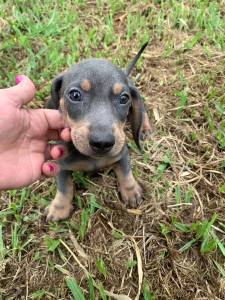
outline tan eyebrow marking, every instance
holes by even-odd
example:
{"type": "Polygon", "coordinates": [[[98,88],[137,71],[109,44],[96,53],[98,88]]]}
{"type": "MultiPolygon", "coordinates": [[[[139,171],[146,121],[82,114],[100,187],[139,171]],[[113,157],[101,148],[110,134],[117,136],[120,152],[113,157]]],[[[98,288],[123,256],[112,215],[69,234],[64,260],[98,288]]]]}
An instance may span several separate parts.
{"type": "Polygon", "coordinates": [[[122,85],[121,84],[117,82],[117,83],[114,84],[113,89],[113,93],[116,95],[120,94],[122,90],[122,85]]]}
{"type": "Polygon", "coordinates": [[[85,91],[89,91],[91,87],[91,84],[89,80],[86,79],[82,81],[81,85],[80,85],[83,90],[85,91]]]}

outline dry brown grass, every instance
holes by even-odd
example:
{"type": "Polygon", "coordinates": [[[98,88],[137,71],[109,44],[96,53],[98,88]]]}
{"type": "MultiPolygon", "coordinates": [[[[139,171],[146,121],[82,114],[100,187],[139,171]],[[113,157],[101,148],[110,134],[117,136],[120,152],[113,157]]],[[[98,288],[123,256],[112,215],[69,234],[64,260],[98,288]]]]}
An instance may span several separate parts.
{"type": "MultiPolygon", "coordinates": [[[[224,154],[215,135],[215,129],[219,128],[223,117],[216,111],[215,103],[224,94],[225,54],[211,45],[207,47],[207,54],[200,42],[186,52],[183,42],[194,36],[194,31],[181,31],[169,27],[161,40],[153,36],[151,43],[143,56],[143,65],[134,75],[138,87],[144,97],[145,104],[155,130],[150,140],[143,143],[144,152],[143,156],[131,149],[132,163],[135,176],[145,188],[144,201],[137,210],[127,210],[119,200],[116,180],[110,169],[96,175],[85,175],[87,182],[83,183],[83,178],[75,180],[76,196],[82,197],[82,206],[76,198],[77,207],[68,222],[47,225],[43,213],[44,206],[54,193],[54,182],[50,179],[35,183],[27,190],[26,195],[21,197],[21,192],[2,192],[0,199],[2,211],[11,211],[8,215],[1,214],[1,221],[3,225],[4,241],[7,254],[0,264],[0,293],[3,299],[32,299],[32,293],[38,290],[46,291],[40,299],[72,299],[65,284],[65,275],[74,276],[89,300],[86,275],[90,274],[96,281],[104,284],[104,289],[112,293],[126,295],[133,299],[138,295],[140,282],[146,281],[155,299],[214,300],[225,299],[225,279],[215,266],[215,260],[224,268],[224,258],[218,247],[205,254],[200,252],[201,240],[196,241],[186,252],[179,249],[195,237],[194,232],[185,233],[177,229],[174,224],[178,222],[190,226],[204,220],[210,220],[215,212],[217,217],[213,230],[224,244],[224,222],[225,204],[224,193],[218,191],[224,182],[224,154]],[[89,217],[84,239],[78,239],[82,211],[89,208],[90,193],[94,195],[97,200],[104,208],[98,209],[89,217]],[[20,246],[31,236],[32,241],[22,249],[12,250],[12,228],[19,223],[18,233],[20,246]],[[174,90],[187,93],[187,102],[178,117],[179,99],[174,90]],[[51,252],[44,241],[46,236],[61,242],[57,248],[51,252]],[[103,259],[108,274],[105,278],[95,265],[98,258],[103,259]],[[13,202],[22,203],[21,209],[14,213],[9,208],[13,202]],[[170,39],[176,44],[167,56],[165,50],[170,39]],[[184,201],[187,190],[192,190],[192,199],[188,204],[184,201]],[[165,153],[169,160],[161,174],[158,167],[165,163],[165,153]],[[137,262],[137,266],[126,268],[129,260],[137,262]],[[179,187],[180,197],[176,202],[176,187],[179,187]],[[119,238],[115,238],[114,233],[116,229],[120,234],[119,238]],[[214,129],[210,129],[210,119],[214,125],[214,129]],[[165,233],[162,228],[169,230],[165,233]],[[210,98],[213,91],[216,93],[210,98]]],[[[121,44],[130,46],[132,56],[137,50],[132,41],[126,42],[120,30],[127,17],[127,12],[114,15],[114,25],[121,44]]],[[[117,44],[109,46],[110,53],[120,54],[117,44]]],[[[149,7],[137,5],[132,8],[135,13],[137,6],[144,15],[149,7]]],[[[87,25],[98,23],[97,19],[86,18],[87,25]]],[[[88,13],[97,9],[92,3],[88,13]]],[[[156,8],[158,4],[152,3],[148,6],[156,8]]],[[[109,8],[105,5],[105,15],[109,8]]],[[[39,86],[42,91],[43,82],[39,86]]]]}

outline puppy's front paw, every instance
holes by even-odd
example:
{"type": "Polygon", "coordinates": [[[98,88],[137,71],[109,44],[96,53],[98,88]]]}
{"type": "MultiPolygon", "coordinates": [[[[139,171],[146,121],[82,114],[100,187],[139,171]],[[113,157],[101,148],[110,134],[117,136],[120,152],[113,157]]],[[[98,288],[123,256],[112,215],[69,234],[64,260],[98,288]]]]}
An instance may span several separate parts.
{"type": "Polygon", "coordinates": [[[50,205],[50,206],[46,208],[46,220],[47,222],[52,221],[56,221],[63,220],[68,218],[70,214],[73,209],[73,207],[71,203],[65,203],[61,204],[57,203],[54,203],[54,200],[50,205]]]}
{"type": "Polygon", "coordinates": [[[135,181],[134,185],[130,187],[125,187],[125,186],[120,188],[120,190],[121,196],[123,201],[127,207],[136,208],[141,203],[142,199],[142,189],[140,185],[135,181]]]}

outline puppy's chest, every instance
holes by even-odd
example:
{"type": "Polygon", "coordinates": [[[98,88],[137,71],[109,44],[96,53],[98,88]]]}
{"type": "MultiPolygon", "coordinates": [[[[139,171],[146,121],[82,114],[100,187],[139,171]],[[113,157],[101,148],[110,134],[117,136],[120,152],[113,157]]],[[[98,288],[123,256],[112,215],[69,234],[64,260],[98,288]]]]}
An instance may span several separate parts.
{"type": "Polygon", "coordinates": [[[117,157],[102,157],[98,159],[94,159],[89,157],[84,156],[78,152],[78,153],[75,151],[71,153],[70,152],[69,156],[59,162],[60,166],[62,170],[81,171],[89,172],[94,171],[108,167],[112,165],[121,159],[121,154],[116,156],[117,157]]]}

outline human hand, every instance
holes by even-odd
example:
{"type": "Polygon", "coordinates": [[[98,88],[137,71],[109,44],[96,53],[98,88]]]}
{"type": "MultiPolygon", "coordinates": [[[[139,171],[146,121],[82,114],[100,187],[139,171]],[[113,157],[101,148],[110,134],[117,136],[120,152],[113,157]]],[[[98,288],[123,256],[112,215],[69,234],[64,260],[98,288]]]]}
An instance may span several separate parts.
{"type": "Polygon", "coordinates": [[[59,172],[59,168],[57,164],[53,162],[46,162],[49,158],[57,159],[63,156],[65,149],[62,145],[51,146],[47,143],[51,140],[59,140],[60,136],[64,141],[70,141],[70,133],[68,128],[64,128],[65,126],[60,114],[57,110],[41,109],[29,109],[22,107],[32,100],[35,93],[35,89],[34,85],[30,79],[24,75],[20,75],[15,78],[18,85],[5,89],[0,89],[0,189],[4,189],[17,188],[29,185],[39,179],[42,174],[49,176],[55,176],[59,172]]]}

